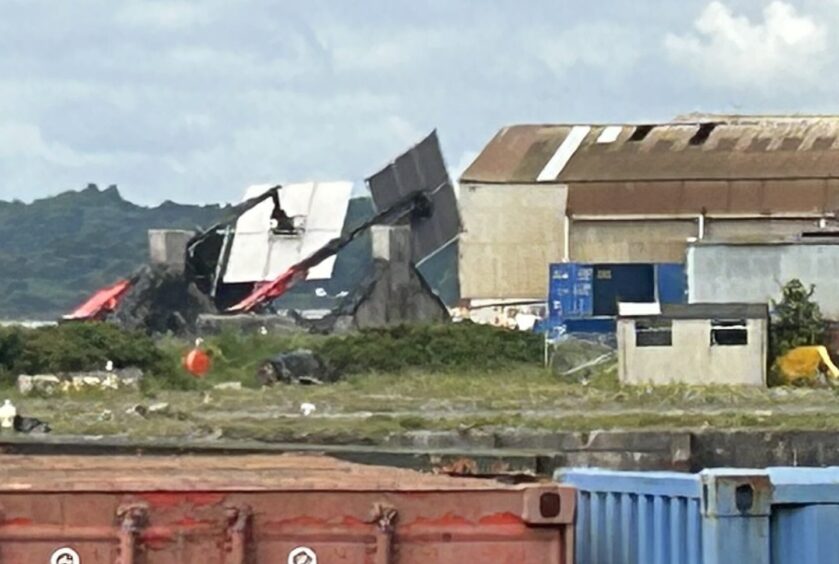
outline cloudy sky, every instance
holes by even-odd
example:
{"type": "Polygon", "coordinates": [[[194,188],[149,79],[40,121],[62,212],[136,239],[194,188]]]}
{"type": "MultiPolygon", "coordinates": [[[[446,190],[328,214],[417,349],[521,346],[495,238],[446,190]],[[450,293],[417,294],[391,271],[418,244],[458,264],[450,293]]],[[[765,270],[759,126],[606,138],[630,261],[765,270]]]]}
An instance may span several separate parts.
{"type": "Polygon", "coordinates": [[[0,199],[30,200],[92,183],[117,184],[128,199],[147,205],[162,201],[207,202],[238,200],[247,184],[318,179],[362,179],[436,126],[452,173],[460,172],[501,125],[529,122],[625,122],[666,119],[688,111],[839,113],[839,0],[471,0],[309,0],[158,0],[0,0],[0,199]]]}

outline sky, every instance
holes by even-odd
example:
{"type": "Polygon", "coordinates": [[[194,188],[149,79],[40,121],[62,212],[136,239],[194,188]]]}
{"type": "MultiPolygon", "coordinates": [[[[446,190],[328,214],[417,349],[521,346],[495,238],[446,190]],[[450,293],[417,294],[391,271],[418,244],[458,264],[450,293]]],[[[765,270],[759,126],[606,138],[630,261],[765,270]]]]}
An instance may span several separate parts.
{"type": "Polygon", "coordinates": [[[664,120],[692,111],[739,113],[839,113],[839,0],[416,0],[278,0],[72,0],[0,0],[0,200],[31,200],[96,183],[103,187],[116,183],[125,198],[149,206],[168,200],[192,203],[237,202],[250,184],[345,179],[360,182],[436,127],[452,175],[459,175],[500,127],[517,123],[625,123],[664,120]]]}

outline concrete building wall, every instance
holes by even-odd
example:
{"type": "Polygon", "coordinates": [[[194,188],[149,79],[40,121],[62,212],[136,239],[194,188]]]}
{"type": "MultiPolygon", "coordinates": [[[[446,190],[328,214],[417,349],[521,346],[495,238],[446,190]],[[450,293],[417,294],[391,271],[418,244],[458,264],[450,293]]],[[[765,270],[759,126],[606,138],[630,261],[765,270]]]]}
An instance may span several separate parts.
{"type": "Polygon", "coordinates": [[[459,268],[461,297],[465,299],[544,299],[547,294],[548,264],[562,260],[564,247],[564,224],[567,188],[562,185],[463,184],[459,190],[463,232],[460,239],[459,268]]]}
{"type": "Polygon", "coordinates": [[[768,302],[772,299],[779,299],[782,286],[790,280],[797,278],[807,285],[816,284],[814,299],[820,305],[822,312],[828,319],[839,320],[839,244],[719,244],[692,244],[687,252],[688,303],[761,302],[768,302]]]}
{"type": "Polygon", "coordinates": [[[772,238],[781,238],[799,235],[803,232],[818,229],[819,219],[714,219],[705,219],[705,230],[704,239],[709,240],[719,240],[744,239],[758,237],[763,239],[772,238]]]}
{"type": "Polygon", "coordinates": [[[619,319],[617,326],[619,369],[619,378],[622,383],[634,385],[649,384],[673,384],[706,385],[711,384],[764,386],[766,381],[767,321],[762,319],[747,319],[748,344],[740,346],[711,346],[711,320],[683,320],[677,319],[672,321],[672,346],[660,346],[636,347],[635,319],[619,319]]]}
{"type": "Polygon", "coordinates": [[[570,226],[570,261],[575,262],[610,263],[683,262],[687,239],[698,235],[698,219],[660,220],[649,219],[641,220],[584,220],[572,219],[570,226]]]}

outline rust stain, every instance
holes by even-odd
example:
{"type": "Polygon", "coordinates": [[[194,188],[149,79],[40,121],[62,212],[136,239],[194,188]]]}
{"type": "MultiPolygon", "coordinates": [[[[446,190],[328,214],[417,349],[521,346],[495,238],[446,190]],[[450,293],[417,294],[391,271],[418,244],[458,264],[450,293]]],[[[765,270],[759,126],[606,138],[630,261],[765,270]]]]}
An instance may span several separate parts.
{"type": "Polygon", "coordinates": [[[433,518],[425,517],[418,517],[413,522],[400,525],[400,530],[409,530],[413,528],[432,527],[451,527],[474,526],[474,522],[470,521],[462,516],[451,513],[447,513],[441,516],[433,518]]]}
{"type": "Polygon", "coordinates": [[[341,522],[342,525],[351,528],[359,528],[366,529],[370,526],[364,521],[358,518],[351,516],[344,516],[341,522]]]}
{"type": "Polygon", "coordinates": [[[216,526],[218,523],[210,520],[203,520],[197,519],[187,516],[173,522],[174,525],[185,528],[198,528],[206,526],[216,526]]]}
{"type": "MultiPolygon", "coordinates": [[[[618,125],[620,133],[613,142],[597,143],[603,126],[594,126],[554,182],[569,184],[568,209],[574,214],[697,213],[766,213],[770,210],[791,213],[832,212],[839,193],[831,183],[839,177],[839,119],[835,116],[721,116],[693,116],[652,125],[646,135],[635,137],[636,125],[618,125]]],[[[484,183],[533,183],[574,125],[525,125],[506,128],[492,139],[462,177],[463,182],[484,183]]]]}
{"type": "Polygon", "coordinates": [[[219,505],[226,497],[224,494],[213,492],[154,492],[152,493],[141,493],[138,497],[147,502],[152,506],[160,508],[175,507],[182,505],[203,506],[219,505]]]}
{"type": "Polygon", "coordinates": [[[26,518],[13,518],[11,519],[4,519],[1,523],[0,521],[0,526],[25,526],[33,524],[33,520],[26,518]]]}
{"type": "Polygon", "coordinates": [[[482,525],[522,525],[523,521],[519,516],[509,512],[503,512],[486,516],[479,519],[478,523],[482,525]]]}

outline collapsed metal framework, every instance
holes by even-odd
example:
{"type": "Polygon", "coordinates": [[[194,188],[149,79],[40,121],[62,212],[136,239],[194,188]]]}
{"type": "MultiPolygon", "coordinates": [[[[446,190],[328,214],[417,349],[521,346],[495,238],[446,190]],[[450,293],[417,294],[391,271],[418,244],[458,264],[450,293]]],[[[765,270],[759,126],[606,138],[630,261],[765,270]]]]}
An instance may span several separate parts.
{"type": "Polygon", "coordinates": [[[260,286],[238,303],[226,310],[234,313],[255,311],[280,296],[301,280],[305,279],[310,269],[337,253],[374,225],[396,223],[410,216],[415,220],[427,219],[433,212],[433,205],[428,195],[422,191],[416,191],[400,199],[395,203],[344,235],[333,239],[324,246],[293,266],[269,283],[260,286]]]}
{"type": "MultiPolygon", "coordinates": [[[[334,238],[268,282],[222,283],[236,233],[236,224],[244,214],[269,199],[273,199],[274,207],[271,217],[279,222],[275,232],[283,233],[289,218],[280,205],[281,184],[274,186],[236,206],[228,217],[195,235],[186,245],[183,278],[205,295],[211,297],[217,310],[232,313],[250,312],[262,309],[309,275],[310,270],[335,255],[374,225],[410,222],[413,234],[412,255],[417,266],[457,238],[461,227],[454,190],[447,171],[435,130],[416,145],[366,180],[377,211],[372,217],[347,233],[334,238]]],[[[101,319],[115,311],[121,300],[137,283],[136,278],[122,280],[110,287],[100,290],[64,319],[101,319]]]]}

